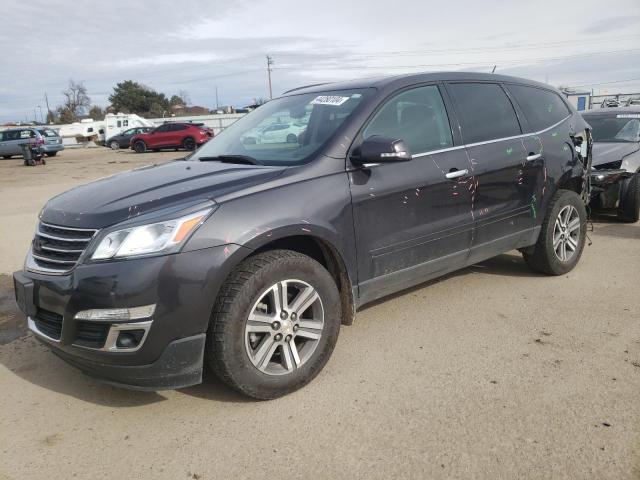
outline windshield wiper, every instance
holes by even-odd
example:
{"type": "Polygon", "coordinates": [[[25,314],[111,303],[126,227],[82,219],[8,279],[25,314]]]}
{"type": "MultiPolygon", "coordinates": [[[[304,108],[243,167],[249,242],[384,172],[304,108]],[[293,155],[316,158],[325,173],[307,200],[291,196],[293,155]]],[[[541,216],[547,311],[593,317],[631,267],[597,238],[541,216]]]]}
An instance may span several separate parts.
{"type": "Polygon", "coordinates": [[[212,156],[205,157],[201,157],[197,160],[202,161],[218,161],[224,163],[249,164],[247,165],[264,165],[263,163],[254,158],[250,156],[244,155],[235,155],[230,154],[226,155],[212,156]]]}

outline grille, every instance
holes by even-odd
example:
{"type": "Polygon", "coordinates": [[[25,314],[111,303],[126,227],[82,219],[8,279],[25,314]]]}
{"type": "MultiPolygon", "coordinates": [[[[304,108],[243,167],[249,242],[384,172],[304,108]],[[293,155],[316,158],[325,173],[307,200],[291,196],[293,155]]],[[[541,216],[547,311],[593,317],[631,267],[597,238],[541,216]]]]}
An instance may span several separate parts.
{"type": "Polygon", "coordinates": [[[45,335],[55,340],[59,340],[61,336],[63,317],[59,314],[38,308],[35,316],[33,320],[38,330],[45,335]]]}
{"type": "Polygon", "coordinates": [[[105,343],[111,324],[105,323],[89,322],[83,321],[78,321],[76,324],[76,337],[74,344],[86,347],[99,349],[103,347],[105,343]]]}
{"type": "Polygon", "coordinates": [[[619,160],[615,161],[591,167],[597,170],[602,170],[617,169],[621,168],[622,160],[619,160]]]}
{"type": "Polygon", "coordinates": [[[73,268],[95,234],[97,230],[89,229],[77,229],[40,223],[33,242],[32,251],[32,255],[36,266],[48,271],[63,273],[68,271],[73,268]]]}

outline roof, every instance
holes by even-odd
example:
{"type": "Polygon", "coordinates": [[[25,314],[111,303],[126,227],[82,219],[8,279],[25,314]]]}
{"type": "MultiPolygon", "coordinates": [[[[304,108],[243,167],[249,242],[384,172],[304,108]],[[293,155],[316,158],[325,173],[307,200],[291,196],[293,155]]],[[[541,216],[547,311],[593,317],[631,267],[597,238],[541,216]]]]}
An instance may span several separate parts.
{"type": "Polygon", "coordinates": [[[441,72],[425,73],[363,78],[340,82],[315,84],[296,88],[285,92],[285,95],[294,94],[301,94],[323,92],[335,90],[345,90],[363,88],[376,88],[381,89],[385,87],[395,85],[399,87],[416,83],[429,82],[454,81],[489,81],[512,82],[521,83],[548,88],[554,88],[549,85],[534,81],[518,77],[508,76],[495,74],[474,72],[458,72],[441,72]]]}
{"type": "Polygon", "coordinates": [[[595,109],[582,112],[580,113],[584,116],[611,114],[629,114],[631,113],[636,114],[640,114],[640,106],[631,106],[627,107],[616,107],[595,109]]]}

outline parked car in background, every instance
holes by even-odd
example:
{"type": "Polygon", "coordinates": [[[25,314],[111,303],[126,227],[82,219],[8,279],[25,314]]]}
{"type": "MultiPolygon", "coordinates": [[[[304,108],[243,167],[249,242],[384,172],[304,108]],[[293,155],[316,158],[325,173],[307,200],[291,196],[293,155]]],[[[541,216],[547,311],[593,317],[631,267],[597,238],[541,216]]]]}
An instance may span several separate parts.
{"type": "Polygon", "coordinates": [[[137,127],[128,129],[118,134],[113,136],[105,141],[105,146],[110,148],[113,150],[118,150],[122,148],[130,148],[130,141],[134,135],[141,134],[149,132],[154,129],[151,127],[137,127]]]}
{"type": "Polygon", "coordinates": [[[303,387],[323,369],[335,347],[341,325],[352,323],[358,306],[514,249],[520,249],[529,268],[550,275],[564,275],[577,265],[585,245],[591,140],[588,125],[557,89],[536,82],[493,74],[456,72],[388,77],[312,86],[286,93],[246,115],[187,158],[107,177],[53,197],[44,207],[23,270],[14,273],[15,295],[33,334],[61,358],[96,377],[121,386],[151,390],[183,387],[201,382],[205,365],[226,383],[245,394],[260,399],[275,398],[303,387]],[[283,113],[307,126],[301,141],[248,145],[241,140],[261,125],[276,123],[283,113]]]}
{"type": "Polygon", "coordinates": [[[161,125],[146,133],[136,134],[130,139],[131,148],[138,153],[143,153],[148,150],[177,149],[181,148],[190,151],[207,142],[213,135],[213,130],[201,124],[172,122],[161,125]]]}
{"type": "Polygon", "coordinates": [[[44,137],[36,128],[18,128],[5,130],[0,133],[0,155],[7,160],[13,156],[22,156],[22,149],[21,145],[28,143],[36,147],[42,151],[44,151],[44,137]]]}
{"type": "Polygon", "coordinates": [[[618,100],[609,98],[611,99],[604,99],[601,104],[601,108],[616,108],[621,106],[621,104],[618,100]]]}
{"type": "Polygon", "coordinates": [[[37,130],[44,139],[44,143],[42,146],[43,151],[48,157],[52,157],[56,156],[58,152],[64,150],[64,147],[62,139],[56,131],[52,129],[48,128],[41,128],[37,130]]]}
{"type": "Polygon", "coordinates": [[[246,144],[284,143],[297,143],[300,136],[306,129],[306,124],[298,123],[276,122],[254,129],[242,138],[242,142],[246,144]]]}
{"type": "Polygon", "coordinates": [[[590,178],[592,186],[591,199],[592,207],[598,209],[615,209],[620,220],[628,222],[635,222],[639,220],[640,214],[640,107],[627,107],[618,109],[592,110],[583,113],[584,119],[591,125],[593,134],[593,160],[590,178]]]}
{"type": "Polygon", "coordinates": [[[631,98],[627,100],[626,105],[627,106],[640,106],[640,98],[631,98]]]}

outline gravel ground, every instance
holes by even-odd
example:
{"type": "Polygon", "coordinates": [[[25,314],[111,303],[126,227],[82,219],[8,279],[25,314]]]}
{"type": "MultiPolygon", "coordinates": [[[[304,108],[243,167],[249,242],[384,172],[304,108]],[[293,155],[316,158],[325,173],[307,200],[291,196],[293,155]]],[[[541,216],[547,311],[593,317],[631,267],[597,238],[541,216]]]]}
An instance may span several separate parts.
{"type": "Polygon", "coordinates": [[[145,393],[122,390],[98,383],[58,359],[26,332],[25,322],[13,303],[10,272],[20,268],[35,225],[37,214],[46,199],[77,184],[115,172],[184,155],[175,151],[142,155],[97,149],[65,151],[43,167],[25,168],[19,160],[0,161],[0,218],[3,224],[0,253],[0,479],[94,478],[109,471],[111,478],[318,478],[633,479],[640,479],[640,305],[636,296],[640,275],[640,224],[619,224],[605,217],[597,218],[581,263],[569,275],[551,278],[531,273],[515,251],[361,309],[353,326],[343,328],[334,355],[323,372],[306,388],[279,400],[259,403],[240,397],[210,377],[200,386],[169,392],[145,393]]]}

